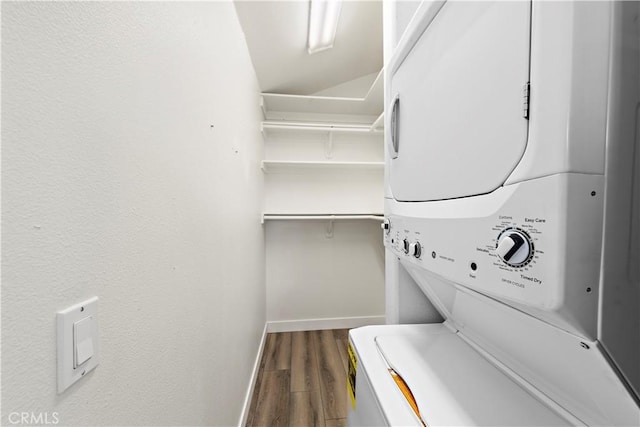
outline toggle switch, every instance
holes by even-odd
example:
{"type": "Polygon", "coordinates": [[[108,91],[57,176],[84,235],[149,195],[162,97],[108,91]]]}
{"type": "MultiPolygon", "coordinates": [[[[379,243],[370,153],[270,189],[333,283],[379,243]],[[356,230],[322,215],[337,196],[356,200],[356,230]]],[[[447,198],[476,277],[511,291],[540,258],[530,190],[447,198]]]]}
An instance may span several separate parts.
{"type": "Polygon", "coordinates": [[[98,298],[94,297],[85,301],[57,312],[57,367],[58,393],[62,393],[73,384],[83,378],[87,378],[89,373],[99,365],[100,350],[98,316],[98,298]]]}
{"type": "Polygon", "coordinates": [[[93,340],[92,336],[93,330],[93,317],[90,316],[82,320],[74,323],[74,370],[90,359],[93,355],[93,340]]]}

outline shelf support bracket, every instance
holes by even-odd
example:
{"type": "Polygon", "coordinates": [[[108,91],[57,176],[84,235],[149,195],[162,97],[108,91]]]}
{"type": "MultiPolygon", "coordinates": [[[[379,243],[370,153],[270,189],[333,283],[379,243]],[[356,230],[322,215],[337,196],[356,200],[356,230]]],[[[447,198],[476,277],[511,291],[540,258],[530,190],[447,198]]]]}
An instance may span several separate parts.
{"type": "Polygon", "coordinates": [[[328,220],[328,221],[326,233],[326,238],[329,239],[333,238],[334,226],[334,219],[332,218],[328,220]]]}
{"type": "Polygon", "coordinates": [[[333,148],[333,131],[329,131],[328,134],[328,138],[325,145],[325,156],[328,160],[329,159],[333,158],[333,152],[332,154],[333,148]]]}

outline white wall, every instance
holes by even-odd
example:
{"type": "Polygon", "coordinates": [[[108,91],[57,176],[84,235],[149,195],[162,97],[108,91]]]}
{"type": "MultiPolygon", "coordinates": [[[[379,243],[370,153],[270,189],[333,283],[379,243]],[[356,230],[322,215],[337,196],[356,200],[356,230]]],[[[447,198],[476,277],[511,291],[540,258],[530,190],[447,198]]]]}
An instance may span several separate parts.
{"type": "Polygon", "coordinates": [[[378,71],[374,73],[368,74],[329,88],[323,90],[315,93],[312,95],[321,96],[334,96],[343,97],[364,98],[367,94],[379,73],[378,71]]]}
{"type": "Polygon", "coordinates": [[[271,330],[319,329],[337,327],[353,327],[365,324],[384,322],[384,252],[379,221],[367,220],[338,220],[334,222],[333,237],[327,237],[328,221],[322,220],[315,221],[306,220],[302,221],[270,221],[267,225],[267,315],[271,330]]]}
{"type": "Polygon", "coordinates": [[[123,3],[2,3],[2,425],[9,425],[7,417],[13,411],[57,412],[60,425],[229,425],[237,423],[265,322],[264,235],[260,223],[262,185],[258,98],[259,89],[232,3],[127,2],[123,3]],[[55,311],[98,295],[102,355],[99,367],[63,394],[56,395],[56,344],[55,311]]]}

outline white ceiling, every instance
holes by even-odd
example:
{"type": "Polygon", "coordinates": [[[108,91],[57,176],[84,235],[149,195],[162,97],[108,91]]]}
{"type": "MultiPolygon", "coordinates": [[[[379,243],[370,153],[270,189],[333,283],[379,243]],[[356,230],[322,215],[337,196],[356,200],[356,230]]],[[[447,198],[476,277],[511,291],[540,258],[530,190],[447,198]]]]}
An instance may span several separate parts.
{"type": "Polygon", "coordinates": [[[307,36],[309,1],[250,1],[236,0],[235,5],[240,22],[243,29],[259,83],[263,92],[308,95],[364,75],[378,72],[382,66],[382,1],[345,1],[342,6],[342,10],[333,48],[312,55],[308,55],[306,46],[307,36]]]}

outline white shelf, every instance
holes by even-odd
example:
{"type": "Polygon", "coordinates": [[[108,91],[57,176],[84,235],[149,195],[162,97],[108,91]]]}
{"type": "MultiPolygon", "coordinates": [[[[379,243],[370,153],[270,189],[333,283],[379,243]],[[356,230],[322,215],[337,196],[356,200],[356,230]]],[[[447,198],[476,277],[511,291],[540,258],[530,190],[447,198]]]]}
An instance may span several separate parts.
{"type": "Polygon", "coordinates": [[[353,124],[331,123],[317,123],[289,122],[276,122],[266,121],[261,124],[261,129],[264,135],[270,131],[313,132],[325,133],[329,132],[334,133],[360,133],[364,134],[379,133],[382,131],[376,127],[376,122],[370,125],[366,124],[353,124]]]}
{"type": "Polygon", "coordinates": [[[263,160],[261,166],[263,171],[266,173],[273,171],[296,169],[308,169],[312,168],[316,169],[323,168],[332,169],[341,168],[348,169],[352,168],[359,169],[376,169],[383,170],[384,166],[384,162],[341,162],[319,161],[281,161],[263,160]]]}
{"type": "Polygon", "coordinates": [[[332,221],[337,220],[375,220],[380,221],[384,220],[383,214],[375,214],[371,213],[367,214],[303,214],[299,215],[291,214],[275,214],[263,213],[262,218],[262,222],[270,220],[328,220],[332,221]]]}
{"type": "Polygon", "coordinates": [[[348,121],[357,121],[369,123],[383,112],[383,72],[382,69],[364,98],[356,98],[298,95],[293,95],[269,93],[262,93],[261,104],[264,115],[267,119],[284,120],[301,117],[305,115],[318,117],[343,116],[348,121]],[[353,118],[360,116],[359,120],[353,118]]]}
{"type": "Polygon", "coordinates": [[[384,193],[384,171],[382,135],[383,117],[383,75],[381,70],[365,97],[361,98],[289,95],[264,93],[261,98],[264,120],[261,125],[265,143],[265,159],[260,163],[265,176],[265,191],[262,222],[281,220],[288,221],[327,220],[329,228],[326,235],[330,236],[334,220],[382,220],[384,193]]]}

